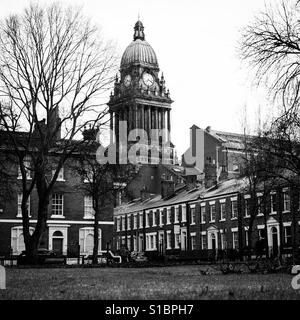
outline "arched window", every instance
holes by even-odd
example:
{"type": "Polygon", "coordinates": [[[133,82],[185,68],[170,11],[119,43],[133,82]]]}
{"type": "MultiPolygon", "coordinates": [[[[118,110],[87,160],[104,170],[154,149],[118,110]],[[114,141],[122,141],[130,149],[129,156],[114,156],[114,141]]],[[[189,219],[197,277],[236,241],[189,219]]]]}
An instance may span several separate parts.
{"type": "Polygon", "coordinates": [[[52,238],[52,250],[58,254],[62,254],[63,252],[63,243],[64,237],[62,232],[58,230],[54,232],[53,231],[52,238]]]}
{"type": "Polygon", "coordinates": [[[63,235],[61,231],[56,231],[53,233],[53,237],[63,237],[63,235]]]}

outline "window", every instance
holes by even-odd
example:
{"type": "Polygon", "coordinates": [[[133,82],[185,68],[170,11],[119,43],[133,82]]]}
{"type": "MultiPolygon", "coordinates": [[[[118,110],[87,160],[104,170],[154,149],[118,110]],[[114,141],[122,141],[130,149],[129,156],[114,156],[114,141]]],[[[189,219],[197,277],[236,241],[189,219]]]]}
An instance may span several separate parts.
{"type": "Polygon", "coordinates": [[[191,250],[196,250],[196,233],[192,233],[190,234],[191,244],[191,250]]]}
{"type": "Polygon", "coordinates": [[[137,214],[134,214],[134,224],[133,229],[137,229],[138,219],[137,214]]]}
{"type": "Polygon", "coordinates": [[[250,217],[250,199],[245,199],[245,217],[250,217]]]}
{"type": "Polygon", "coordinates": [[[205,206],[201,206],[201,224],[204,224],[206,219],[206,207],[205,206]]]}
{"type": "Polygon", "coordinates": [[[152,211],[152,226],[156,226],[157,225],[156,222],[156,211],[154,211],[156,210],[152,211]]]}
{"type": "Polygon", "coordinates": [[[127,236],[127,248],[130,252],[131,250],[131,236],[127,236]]]}
{"type": "Polygon", "coordinates": [[[249,244],[249,231],[247,230],[245,230],[245,245],[248,246],[249,244]]]}
{"type": "Polygon", "coordinates": [[[143,213],[140,213],[139,216],[139,227],[140,229],[143,228],[143,213]]]}
{"type": "Polygon", "coordinates": [[[137,248],[137,237],[135,234],[133,237],[133,250],[135,251],[139,250],[137,248]]]}
{"type": "Polygon", "coordinates": [[[122,216],[121,219],[122,231],[125,231],[125,216],[122,216]]]}
{"type": "Polygon", "coordinates": [[[285,226],[284,229],[284,235],[285,245],[288,246],[292,246],[292,237],[291,226],[285,226]]]}
{"type": "Polygon", "coordinates": [[[175,249],[181,248],[180,247],[180,234],[178,233],[176,233],[174,239],[175,237],[175,249]]]}
{"type": "Polygon", "coordinates": [[[232,208],[232,219],[236,219],[238,214],[237,205],[237,201],[235,200],[231,202],[232,208]]]}
{"type": "MultiPolygon", "coordinates": [[[[19,227],[13,227],[11,230],[11,245],[12,253],[15,254],[20,254],[24,249],[25,251],[25,246],[23,232],[23,227],[21,226],[17,226],[19,227]]],[[[31,226],[29,231],[30,233],[31,234],[32,234],[34,230],[31,226]]]]}
{"type": "MultiPolygon", "coordinates": [[[[31,157],[27,156],[23,159],[24,168],[26,173],[26,177],[27,179],[31,179],[31,157]]],[[[18,179],[22,179],[22,176],[20,166],[18,166],[18,179]]]]}
{"type": "Polygon", "coordinates": [[[182,208],[182,222],[186,222],[187,218],[186,220],[186,205],[183,205],[182,208]]]}
{"type": "Polygon", "coordinates": [[[121,243],[122,247],[125,246],[125,240],[126,242],[125,238],[126,240],[125,236],[122,236],[121,239],[121,243]]]}
{"type": "Polygon", "coordinates": [[[117,231],[120,231],[121,225],[121,217],[117,217],[116,222],[117,231]]]}
{"type": "Polygon", "coordinates": [[[146,234],[146,250],[151,251],[156,250],[156,233],[150,233],[146,234]]]}
{"type": "Polygon", "coordinates": [[[195,224],[196,215],[195,208],[196,207],[191,207],[190,210],[190,219],[191,217],[190,223],[191,225],[195,224]]]}
{"type": "Polygon", "coordinates": [[[131,216],[129,213],[127,216],[127,230],[131,230],[131,216]]]}
{"type": "Polygon", "coordinates": [[[175,207],[174,218],[174,223],[178,223],[179,221],[180,215],[179,211],[179,207],[175,207]]]}
{"type": "Polygon", "coordinates": [[[145,223],[145,227],[149,227],[151,225],[149,224],[150,218],[150,213],[148,212],[146,212],[146,217],[145,215],[146,220],[145,223]]]}
{"type": "Polygon", "coordinates": [[[206,234],[202,235],[201,236],[201,240],[202,250],[206,250],[207,248],[207,238],[206,234]]]}
{"type": "Polygon", "coordinates": [[[58,216],[62,217],[63,215],[63,195],[61,194],[53,194],[52,197],[52,215],[54,216],[58,216]]]}
{"type": "Polygon", "coordinates": [[[239,232],[235,231],[233,232],[232,233],[233,245],[233,249],[238,249],[238,233],[239,232]]]}
{"type": "MultiPolygon", "coordinates": [[[[18,200],[17,213],[17,217],[22,217],[22,212],[21,207],[22,199],[23,195],[22,194],[18,194],[18,200]]],[[[29,195],[27,202],[28,216],[31,217],[30,210],[30,197],[29,195]]]]}
{"type": "Polygon", "coordinates": [[[84,199],[84,219],[93,219],[94,217],[95,212],[93,208],[93,201],[91,196],[85,196],[84,199]]]}
{"type": "Polygon", "coordinates": [[[277,198],[276,194],[271,194],[270,199],[271,203],[270,208],[271,206],[271,214],[276,214],[277,210],[277,198]]]}
{"type": "Polygon", "coordinates": [[[221,219],[219,220],[224,221],[226,220],[226,206],[225,202],[221,203],[220,204],[220,217],[221,219]]]}
{"type": "MultiPolygon", "coordinates": [[[[57,177],[57,181],[65,181],[64,178],[64,168],[62,167],[59,172],[57,177]]],[[[56,169],[53,169],[52,172],[52,177],[53,177],[56,171],[56,169]]]]}
{"type": "Polygon", "coordinates": [[[167,208],[167,224],[171,224],[171,208],[167,208]]]}
{"type": "Polygon", "coordinates": [[[216,212],[215,208],[215,204],[211,204],[210,207],[210,222],[215,222],[216,212]]]}
{"type": "Polygon", "coordinates": [[[164,210],[162,209],[163,210],[159,210],[159,225],[162,226],[163,224],[163,222],[164,210]]]}
{"type": "Polygon", "coordinates": [[[116,240],[116,250],[120,250],[120,240],[118,237],[116,240]]]}
{"type": "Polygon", "coordinates": [[[172,249],[171,240],[171,231],[169,231],[171,230],[167,231],[167,249],[172,249]]]}
{"type": "Polygon", "coordinates": [[[288,192],[284,192],[283,197],[284,202],[284,206],[283,211],[290,211],[290,196],[288,192]]]}
{"type": "Polygon", "coordinates": [[[263,215],[263,205],[262,196],[258,196],[257,199],[258,210],[257,211],[258,215],[263,215]]]}
{"type": "MultiPolygon", "coordinates": [[[[94,243],[94,229],[89,227],[85,228],[83,228],[79,229],[79,237],[80,253],[83,254],[91,254],[93,253],[94,243]]],[[[99,245],[98,252],[100,253],[102,249],[102,232],[100,228],[98,230],[99,234],[99,238],[98,236],[99,241],[99,245]]]]}

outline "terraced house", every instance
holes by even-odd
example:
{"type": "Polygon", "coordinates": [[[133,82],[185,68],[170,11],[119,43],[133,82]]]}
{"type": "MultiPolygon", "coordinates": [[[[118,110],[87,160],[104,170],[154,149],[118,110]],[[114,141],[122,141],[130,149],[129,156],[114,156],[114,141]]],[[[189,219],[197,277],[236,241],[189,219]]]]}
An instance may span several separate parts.
{"type": "MultiPolygon", "coordinates": [[[[199,259],[220,258],[227,256],[238,257],[239,253],[248,256],[249,236],[249,222],[250,218],[249,207],[250,195],[240,192],[245,189],[245,179],[230,179],[222,182],[217,186],[206,189],[202,187],[189,190],[185,188],[174,193],[164,198],[160,195],[151,195],[144,201],[140,198],[116,208],[114,214],[115,223],[114,238],[116,249],[126,246],[129,250],[146,252],[149,256],[158,254],[170,256],[174,255],[195,257],[199,259]]],[[[293,194],[291,189],[286,188],[279,190],[274,190],[265,201],[266,208],[264,213],[260,209],[254,220],[252,235],[254,247],[261,240],[267,239],[269,256],[276,256],[280,253],[287,255],[291,254],[293,230],[292,221],[292,214],[297,216],[295,230],[296,244],[299,249],[300,241],[299,195],[293,194]]],[[[257,193],[257,198],[260,203],[261,193],[257,193]]]]}

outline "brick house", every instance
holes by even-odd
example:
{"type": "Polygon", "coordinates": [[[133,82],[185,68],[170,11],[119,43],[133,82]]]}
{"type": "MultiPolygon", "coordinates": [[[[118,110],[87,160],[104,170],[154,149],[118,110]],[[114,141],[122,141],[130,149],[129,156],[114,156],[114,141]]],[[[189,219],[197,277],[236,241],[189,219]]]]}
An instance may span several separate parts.
{"type": "MultiPolygon", "coordinates": [[[[81,188],[82,180],[74,171],[73,165],[74,161],[74,157],[67,160],[60,172],[57,180],[55,183],[48,208],[47,230],[43,237],[40,247],[55,251],[63,255],[74,256],[78,255],[78,245],[80,245],[80,253],[85,255],[92,253],[93,247],[93,227],[94,221],[93,214],[92,201],[91,197],[85,194],[83,188],[81,188]]],[[[22,229],[21,200],[22,200],[21,187],[22,180],[17,163],[11,163],[11,174],[13,181],[11,196],[9,200],[0,204],[0,233],[1,237],[0,246],[0,256],[11,254],[16,255],[20,254],[25,248],[22,229]]],[[[113,219],[113,204],[107,203],[101,215],[99,225],[99,252],[106,251],[106,244],[112,241],[113,219]]],[[[37,220],[38,199],[36,189],[34,188],[28,202],[28,207],[30,215],[30,223],[33,231],[37,220]]],[[[2,152],[7,152],[7,150],[3,150],[3,143],[5,140],[5,132],[0,132],[2,152]]],[[[31,171],[28,171],[27,179],[30,180],[31,171]]],[[[30,167],[30,158],[27,158],[28,165],[30,167]]],[[[52,158],[55,160],[55,153],[52,158]]]]}
{"type": "MultiPolygon", "coordinates": [[[[114,244],[117,251],[122,245],[127,246],[129,250],[146,252],[148,254],[181,255],[185,253],[205,259],[212,255],[216,258],[235,253],[247,248],[249,241],[248,229],[250,220],[247,204],[250,195],[241,193],[244,188],[245,181],[240,179],[232,179],[221,182],[217,187],[208,188],[202,187],[189,190],[185,188],[178,191],[171,196],[164,198],[160,195],[153,195],[144,201],[140,198],[116,208],[114,214],[115,223],[114,228],[114,244]]],[[[288,188],[273,191],[266,201],[266,221],[263,213],[259,212],[254,221],[252,237],[254,245],[257,241],[267,237],[270,255],[277,255],[280,249],[283,254],[291,253],[292,239],[292,214],[296,214],[296,243],[300,248],[300,226],[299,195],[292,197],[292,191],[288,188]],[[293,213],[291,207],[295,208],[293,213]]]]}

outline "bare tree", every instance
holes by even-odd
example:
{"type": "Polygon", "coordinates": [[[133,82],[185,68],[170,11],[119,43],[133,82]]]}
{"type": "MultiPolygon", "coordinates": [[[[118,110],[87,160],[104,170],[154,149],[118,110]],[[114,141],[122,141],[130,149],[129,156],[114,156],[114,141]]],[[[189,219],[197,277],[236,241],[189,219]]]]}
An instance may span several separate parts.
{"type": "Polygon", "coordinates": [[[81,183],[77,187],[87,196],[89,196],[92,200],[94,214],[94,239],[93,256],[92,260],[93,264],[98,264],[99,232],[99,223],[101,216],[105,210],[111,210],[114,205],[120,203],[115,203],[115,199],[119,198],[121,192],[125,192],[127,184],[138,174],[135,166],[130,164],[124,165],[107,163],[103,164],[98,163],[96,158],[95,147],[96,143],[93,145],[85,146],[80,154],[74,167],[74,171],[80,176],[81,183]]]}
{"type": "Polygon", "coordinates": [[[8,135],[19,165],[19,169],[22,177],[22,213],[24,238],[27,256],[35,257],[42,234],[46,229],[47,212],[50,197],[54,184],[63,165],[74,152],[81,142],[73,142],[84,125],[88,124],[100,126],[105,122],[106,108],[101,107],[101,96],[111,85],[116,67],[116,62],[113,47],[102,40],[96,26],[80,14],[79,10],[71,8],[64,8],[57,3],[46,7],[35,4],[31,4],[22,14],[10,16],[1,22],[0,29],[0,94],[3,100],[0,107],[1,124],[8,135]],[[29,234],[29,219],[26,206],[27,200],[35,185],[39,197],[37,222],[33,235],[29,234]],[[28,179],[28,170],[31,171],[31,179],[28,179]],[[16,134],[23,129],[24,135],[16,134]],[[28,157],[30,157],[30,166],[28,166],[28,157]]]}
{"type": "MultiPolygon", "coordinates": [[[[258,84],[265,83],[269,89],[270,96],[273,100],[274,104],[279,106],[279,112],[277,117],[273,119],[270,127],[263,132],[260,140],[257,146],[261,151],[272,159],[274,166],[265,168],[266,174],[276,176],[292,188],[296,189],[299,198],[300,182],[299,178],[300,172],[300,132],[299,103],[300,75],[300,12],[299,1],[290,0],[288,1],[282,1],[277,5],[272,4],[265,8],[265,11],[256,16],[255,20],[244,29],[240,46],[241,58],[249,63],[250,67],[254,69],[256,73],[256,79],[258,84]]],[[[293,258],[296,254],[296,215],[298,206],[292,205],[293,210],[292,215],[293,245],[293,258]]]]}

